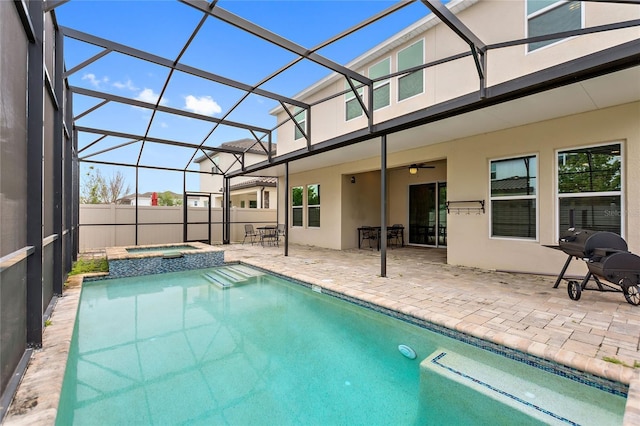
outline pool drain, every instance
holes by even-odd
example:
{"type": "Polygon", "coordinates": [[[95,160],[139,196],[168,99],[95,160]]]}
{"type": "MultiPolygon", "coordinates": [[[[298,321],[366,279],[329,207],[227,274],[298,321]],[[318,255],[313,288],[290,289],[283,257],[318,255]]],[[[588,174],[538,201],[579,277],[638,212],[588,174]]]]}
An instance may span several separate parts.
{"type": "Polygon", "coordinates": [[[415,359],[416,357],[416,352],[410,347],[402,344],[398,346],[398,349],[402,355],[410,359],[415,359]]]}

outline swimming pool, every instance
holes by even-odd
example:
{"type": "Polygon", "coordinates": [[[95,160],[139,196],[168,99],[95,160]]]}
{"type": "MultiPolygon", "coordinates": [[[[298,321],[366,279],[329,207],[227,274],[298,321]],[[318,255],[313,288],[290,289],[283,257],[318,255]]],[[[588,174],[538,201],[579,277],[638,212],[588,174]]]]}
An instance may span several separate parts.
{"type": "Polygon", "coordinates": [[[101,424],[137,423],[142,424],[340,424],[484,424],[621,424],[625,398],[570,380],[335,298],[239,264],[218,268],[93,282],[84,284],[56,424],[87,424],[99,419],[101,424]],[[407,358],[397,350],[402,343],[417,352],[416,360],[407,358]]]}

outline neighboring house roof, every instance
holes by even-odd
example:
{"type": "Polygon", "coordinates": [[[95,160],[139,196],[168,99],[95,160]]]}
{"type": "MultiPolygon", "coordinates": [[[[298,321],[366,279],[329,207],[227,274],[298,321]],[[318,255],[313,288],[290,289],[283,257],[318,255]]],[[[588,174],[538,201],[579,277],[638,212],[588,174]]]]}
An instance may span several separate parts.
{"type": "Polygon", "coordinates": [[[533,188],[530,182],[536,178],[519,177],[517,176],[511,178],[496,180],[491,181],[491,187],[492,193],[498,192],[499,193],[507,193],[516,192],[521,193],[529,187],[533,192],[533,188]]]}
{"type": "MultiPolygon", "coordinates": [[[[162,193],[168,192],[172,197],[173,198],[183,198],[182,194],[178,194],[171,191],[155,191],[157,195],[164,194],[162,193]]],[[[118,199],[118,201],[125,200],[132,200],[136,198],[136,194],[135,193],[131,193],[131,194],[124,195],[124,196],[118,199]]],[[[153,193],[153,190],[152,192],[139,193],[137,198],[151,198],[153,193]]]]}
{"type": "MultiPolygon", "coordinates": [[[[352,70],[356,70],[368,63],[370,63],[383,56],[397,47],[414,38],[440,23],[440,19],[433,13],[429,13],[428,15],[411,25],[407,27],[363,54],[348,63],[345,67],[352,70]]],[[[310,96],[321,90],[339,78],[344,78],[343,75],[334,72],[293,96],[293,99],[301,100],[310,96]]],[[[480,0],[452,0],[446,6],[452,13],[457,14],[478,2],[480,0]]],[[[283,110],[283,106],[278,106],[269,111],[270,114],[274,115],[283,110]]]]}
{"type": "Polygon", "coordinates": [[[277,178],[273,177],[260,177],[248,180],[237,184],[231,185],[230,190],[236,190],[254,187],[258,187],[262,186],[267,187],[276,187],[277,182],[277,178]]]}
{"type": "MultiPolygon", "coordinates": [[[[221,144],[220,147],[229,150],[237,151],[239,153],[247,152],[248,153],[263,155],[268,155],[265,151],[268,145],[267,142],[263,142],[265,149],[254,139],[247,138],[226,142],[221,144]]],[[[194,162],[199,163],[208,159],[207,156],[203,155],[195,159],[194,162]]],[[[208,151],[207,153],[210,157],[218,154],[216,151],[208,151]]],[[[271,151],[275,154],[276,150],[276,143],[272,143],[271,151]]]]}

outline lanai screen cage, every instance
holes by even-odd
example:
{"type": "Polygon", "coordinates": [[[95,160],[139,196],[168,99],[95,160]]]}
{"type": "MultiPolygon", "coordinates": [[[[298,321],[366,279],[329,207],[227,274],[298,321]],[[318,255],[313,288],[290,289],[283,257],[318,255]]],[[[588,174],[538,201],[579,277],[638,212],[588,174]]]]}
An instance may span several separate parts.
{"type": "MultiPolygon", "coordinates": [[[[547,25],[531,25],[528,38],[487,43],[455,14],[476,1],[454,1],[446,5],[437,0],[358,3],[357,10],[342,2],[250,2],[183,0],[174,3],[104,4],[100,26],[85,17],[102,11],[94,6],[69,4],[58,8],[60,28],[66,43],[73,45],[73,58],[65,58],[70,91],[74,94],[73,128],[78,140],[78,160],[83,164],[124,167],[135,171],[135,195],[139,193],[141,176],[157,171],[173,175],[184,195],[184,241],[188,240],[186,199],[202,174],[222,175],[225,183],[215,190],[230,198],[228,178],[250,173],[256,176],[271,166],[289,164],[305,156],[377,138],[411,127],[531,94],[562,83],[590,77],[604,70],[596,62],[576,65],[563,75],[550,73],[499,88],[486,87],[491,52],[516,46],[549,43],[559,39],[638,26],[638,19],[547,34],[547,25]],[[389,79],[406,77],[421,70],[468,58],[477,80],[477,91],[447,106],[412,116],[383,121],[375,119],[374,90],[389,79]],[[434,14],[462,41],[456,54],[408,65],[401,71],[377,75],[361,70],[357,56],[428,14],[434,14]],[[367,127],[321,144],[314,136],[314,110],[334,98],[352,96],[368,119],[367,127]],[[345,88],[315,102],[303,101],[296,95],[316,81],[334,73],[342,77],[345,88]],[[292,121],[305,146],[292,154],[278,156],[272,146],[277,128],[292,121]],[[198,157],[210,160],[220,152],[233,156],[233,163],[225,169],[202,170],[195,161],[198,157]],[[138,12],[156,24],[153,36],[136,32],[135,21],[124,20],[126,15],[138,18],[138,12]],[[222,142],[246,137],[255,143],[244,150],[224,149],[222,142]],[[266,160],[257,166],[246,164],[245,153],[250,149],[262,150],[266,160]],[[78,8],[88,10],[81,20],[67,19],[87,31],[66,26],[66,7],[78,17],[78,8]],[[340,17],[339,32],[330,35],[321,20],[340,17]],[[318,8],[318,18],[299,19],[300,11],[318,8]],[[287,117],[277,124],[270,112],[282,107],[287,117]],[[91,33],[111,33],[118,27],[117,38],[128,43],[111,40],[91,33]],[[112,82],[104,69],[127,69],[112,82]],[[142,114],[143,118],[134,123],[124,117],[142,114]],[[108,19],[110,9],[116,10],[113,20],[108,19]]],[[[228,201],[223,208],[222,242],[230,242],[230,214],[228,201]]],[[[609,71],[629,66],[627,61],[616,64],[620,55],[612,52],[604,59],[609,71]]],[[[274,176],[285,176],[282,167],[263,172],[274,176]]],[[[136,206],[135,235],[138,244],[138,215],[136,206]]],[[[64,4],[51,1],[50,8],[64,4]]]]}

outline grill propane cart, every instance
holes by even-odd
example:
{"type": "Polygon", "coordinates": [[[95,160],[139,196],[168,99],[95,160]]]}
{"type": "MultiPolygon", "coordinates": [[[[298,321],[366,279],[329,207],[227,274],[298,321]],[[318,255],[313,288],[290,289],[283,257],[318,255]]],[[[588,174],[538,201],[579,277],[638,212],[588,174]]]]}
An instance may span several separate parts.
{"type": "Polygon", "coordinates": [[[579,300],[583,290],[622,292],[628,303],[636,306],[640,304],[640,257],[628,251],[628,246],[624,239],[616,233],[571,228],[560,237],[559,248],[569,256],[554,285],[556,289],[563,279],[568,281],[568,295],[573,300],[579,300]],[[579,258],[586,262],[588,273],[581,282],[564,278],[565,273],[570,263],[573,258],[579,258]],[[597,288],[587,288],[587,284],[591,281],[595,282],[597,288]]]}

